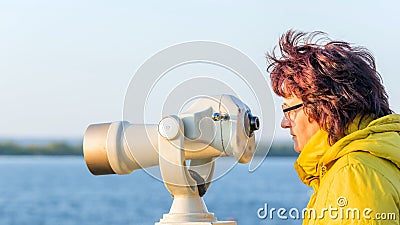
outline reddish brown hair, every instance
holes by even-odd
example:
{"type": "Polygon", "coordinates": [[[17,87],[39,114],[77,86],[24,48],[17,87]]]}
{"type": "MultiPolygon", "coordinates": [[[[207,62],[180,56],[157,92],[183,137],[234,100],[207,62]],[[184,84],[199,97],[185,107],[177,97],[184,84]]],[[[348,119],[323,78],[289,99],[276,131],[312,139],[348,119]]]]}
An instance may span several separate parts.
{"type": "Polygon", "coordinates": [[[345,135],[349,124],[359,115],[362,117],[371,115],[376,118],[393,113],[389,107],[387,94],[384,89],[379,73],[377,72],[374,58],[368,50],[362,47],[352,46],[346,42],[329,40],[324,32],[307,33],[290,30],[279,39],[280,57],[276,56],[274,48],[271,54],[267,54],[268,69],[273,89],[276,94],[283,97],[289,97],[293,95],[303,100],[305,113],[318,123],[320,127],[329,133],[329,143],[333,144],[345,135]]]}

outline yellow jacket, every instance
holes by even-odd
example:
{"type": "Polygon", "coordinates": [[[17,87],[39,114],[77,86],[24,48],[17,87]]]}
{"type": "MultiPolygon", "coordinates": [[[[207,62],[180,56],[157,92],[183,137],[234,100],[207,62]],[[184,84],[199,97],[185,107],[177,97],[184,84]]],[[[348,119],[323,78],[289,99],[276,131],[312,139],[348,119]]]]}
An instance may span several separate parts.
{"type": "Polygon", "coordinates": [[[359,119],[349,126],[348,135],[341,139],[332,146],[328,145],[327,140],[328,136],[327,132],[320,130],[312,137],[301,152],[295,164],[295,168],[301,180],[306,184],[314,189],[314,193],[311,197],[306,209],[302,213],[304,224],[400,224],[399,212],[400,208],[400,115],[392,114],[375,120],[365,119],[359,124],[359,119]]]}

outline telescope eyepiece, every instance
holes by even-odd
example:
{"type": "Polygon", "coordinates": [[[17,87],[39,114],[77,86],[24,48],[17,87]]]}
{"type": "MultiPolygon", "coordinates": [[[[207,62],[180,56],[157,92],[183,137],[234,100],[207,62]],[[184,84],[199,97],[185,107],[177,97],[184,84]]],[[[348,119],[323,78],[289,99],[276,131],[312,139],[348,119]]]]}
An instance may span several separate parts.
{"type": "Polygon", "coordinates": [[[256,116],[251,116],[250,119],[250,128],[251,132],[253,132],[257,130],[259,130],[259,124],[260,126],[259,118],[256,116]]]}
{"type": "Polygon", "coordinates": [[[246,133],[250,138],[254,133],[254,131],[258,130],[260,125],[259,119],[257,116],[253,116],[250,110],[248,112],[247,110],[244,120],[244,124],[246,133]]]}

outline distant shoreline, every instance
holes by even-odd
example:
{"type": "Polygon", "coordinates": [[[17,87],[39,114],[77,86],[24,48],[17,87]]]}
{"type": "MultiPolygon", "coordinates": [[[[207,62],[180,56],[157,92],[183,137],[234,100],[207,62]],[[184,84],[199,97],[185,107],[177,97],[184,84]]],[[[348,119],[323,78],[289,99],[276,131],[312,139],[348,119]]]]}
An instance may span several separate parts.
{"type": "Polygon", "coordinates": [[[0,144],[0,155],[56,155],[60,156],[65,155],[83,155],[82,145],[78,145],[70,144],[66,142],[51,142],[47,144],[42,145],[34,144],[21,144],[13,142],[5,142],[0,144]]]}
{"type": "MultiPolygon", "coordinates": [[[[71,144],[71,142],[57,141],[51,142],[46,142],[46,144],[30,144],[22,143],[24,144],[8,141],[6,142],[0,142],[0,155],[12,155],[16,156],[21,155],[29,155],[68,156],[83,156],[83,151],[82,144],[71,144]]],[[[299,155],[293,149],[293,145],[290,143],[276,143],[278,144],[273,144],[268,153],[268,156],[289,156],[293,157],[299,155]]],[[[258,149],[255,155],[258,156],[264,156],[268,148],[261,145],[258,149]]]]}

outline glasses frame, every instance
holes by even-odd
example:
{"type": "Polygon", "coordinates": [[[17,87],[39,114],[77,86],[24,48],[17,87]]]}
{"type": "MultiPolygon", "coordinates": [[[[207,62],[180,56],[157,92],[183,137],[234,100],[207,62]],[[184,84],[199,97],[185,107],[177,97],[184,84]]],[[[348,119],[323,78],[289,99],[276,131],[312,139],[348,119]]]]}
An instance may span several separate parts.
{"type": "Polygon", "coordinates": [[[293,120],[290,117],[289,113],[292,111],[301,107],[304,106],[304,103],[301,103],[297,104],[293,106],[287,108],[283,108],[283,107],[282,105],[282,110],[284,114],[284,117],[289,120],[293,120]]]}

